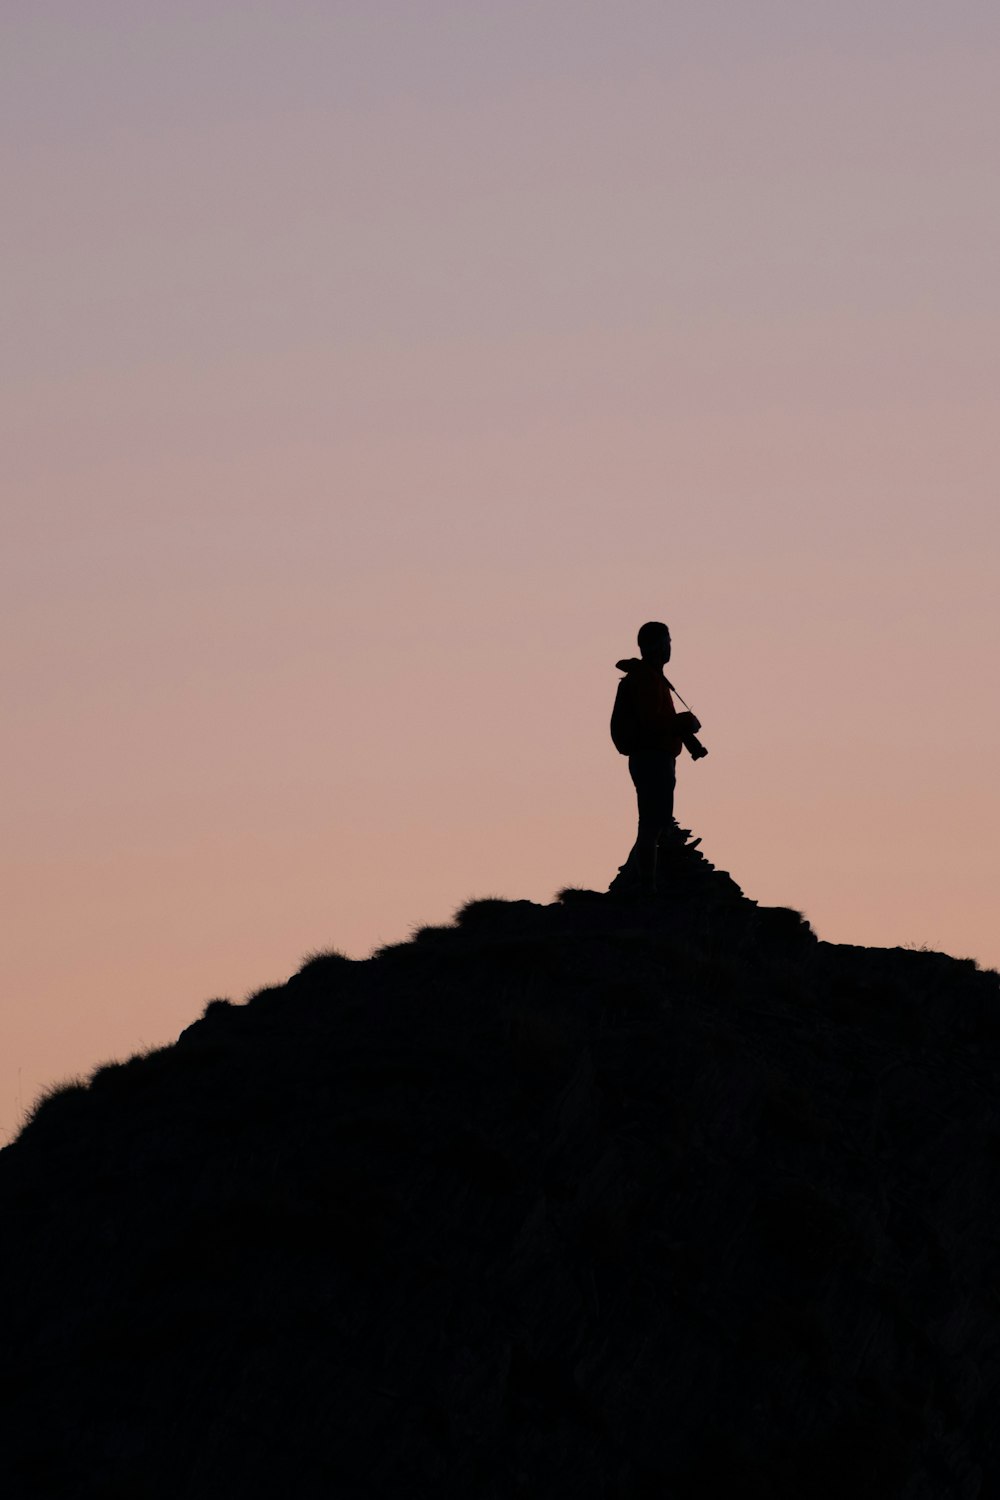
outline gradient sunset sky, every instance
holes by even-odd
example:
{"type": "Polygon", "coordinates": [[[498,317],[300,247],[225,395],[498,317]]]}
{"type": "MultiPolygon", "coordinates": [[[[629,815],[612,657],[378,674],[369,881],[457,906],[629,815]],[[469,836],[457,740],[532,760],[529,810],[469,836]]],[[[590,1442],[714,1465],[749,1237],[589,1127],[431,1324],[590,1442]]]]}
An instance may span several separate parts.
{"type": "Polygon", "coordinates": [[[670,675],[701,718],[709,759],[679,764],[678,817],[752,898],[802,909],[825,940],[929,946],[998,966],[998,560],[1000,452],[1000,11],[986,0],[745,0],[197,0],[5,0],[0,16],[3,177],[5,866],[0,1135],[12,1131],[43,1087],[177,1035],[215,995],[241,999],[331,946],[359,957],[486,894],[547,901],[564,885],[605,888],[634,838],[634,790],[607,733],[617,671],[644,619],[666,619],[675,637],[670,675]]]}

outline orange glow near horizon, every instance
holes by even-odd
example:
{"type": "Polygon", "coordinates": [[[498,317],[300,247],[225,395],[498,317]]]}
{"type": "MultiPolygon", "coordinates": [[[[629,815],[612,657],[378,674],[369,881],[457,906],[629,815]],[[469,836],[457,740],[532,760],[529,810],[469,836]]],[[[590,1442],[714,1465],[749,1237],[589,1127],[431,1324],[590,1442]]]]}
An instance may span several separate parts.
{"type": "Polygon", "coordinates": [[[606,887],[634,837],[633,787],[607,732],[617,673],[643,619],[665,618],[675,638],[670,674],[703,721],[708,760],[679,764],[677,815],[753,899],[803,910],[821,937],[835,942],[924,945],[1000,966],[995,907],[998,869],[997,352],[994,17],[984,4],[937,10],[847,3],[820,33],[789,0],[767,0],[752,28],[727,6],[516,0],[488,12],[450,0],[376,4],[220,6],[95,4],[87,14],[59,0],[2,20],[9,233],[3,388],[9,422],[4,570],[9,725],[1,1138],[45,1086],[176,1035],[217,994],[240,1000],[331,946],[359,957],[486,894],[549,901],[562,886],[606,887]]]}

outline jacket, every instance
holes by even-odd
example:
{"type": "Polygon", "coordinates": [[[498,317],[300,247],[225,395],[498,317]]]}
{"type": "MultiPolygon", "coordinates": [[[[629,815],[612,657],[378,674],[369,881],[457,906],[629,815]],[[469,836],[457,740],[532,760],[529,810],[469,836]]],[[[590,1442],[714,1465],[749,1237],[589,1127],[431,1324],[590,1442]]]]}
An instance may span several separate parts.
{"type": "Polygon", "coordinates": [[[662,750],[678,756],[682,748],[677,722],[677,712],[669,687],[659,664],[633,658],[617,661],[616,667],[627,674],[619,682],[611,720],[611,736],[619,753],[627,755],[646,750],[662,750]]]}

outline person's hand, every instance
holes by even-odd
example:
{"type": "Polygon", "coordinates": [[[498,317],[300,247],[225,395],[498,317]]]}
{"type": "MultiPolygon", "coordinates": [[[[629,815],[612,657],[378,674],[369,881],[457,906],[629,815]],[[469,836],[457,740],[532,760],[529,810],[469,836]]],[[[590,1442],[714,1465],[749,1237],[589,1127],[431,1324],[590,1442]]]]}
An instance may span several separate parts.
{"type": "Polygon", "coordinates": [[[677,715],[677,725],[679,733],[683,736],[690,734],[696,734],[701,728],[701,724],[693,712],[687,711],[683,711],[677,715]]]}

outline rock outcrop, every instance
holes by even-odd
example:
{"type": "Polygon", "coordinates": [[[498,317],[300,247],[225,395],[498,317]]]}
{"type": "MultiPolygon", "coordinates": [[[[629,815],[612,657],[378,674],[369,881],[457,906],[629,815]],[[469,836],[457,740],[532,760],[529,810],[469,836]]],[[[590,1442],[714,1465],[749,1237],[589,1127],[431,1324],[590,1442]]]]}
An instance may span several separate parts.
{"type": "Polygon", "coordinates": [[[573,1496],[577,1500],[686,1500],[719,1494],[801,1500],[971,1500],[1000,1486],[994,1428],[1000,1365],[1000,999],[998,975],[935,952],[838,947],[819,941],[797,911],[759,908],[686,841],[677,846],[659,900],[568,890],[550,906],[486,899],[363,962],[328,953],[241,1006],[214,1000],[174,1046],[109,1067],[44,1101],[16,1143],[0,1155],[3,1474],[10,1500],[218,1500],[218,1496],[388,1500],[573,1496]]]}

